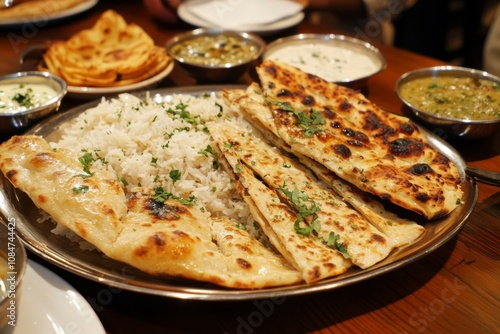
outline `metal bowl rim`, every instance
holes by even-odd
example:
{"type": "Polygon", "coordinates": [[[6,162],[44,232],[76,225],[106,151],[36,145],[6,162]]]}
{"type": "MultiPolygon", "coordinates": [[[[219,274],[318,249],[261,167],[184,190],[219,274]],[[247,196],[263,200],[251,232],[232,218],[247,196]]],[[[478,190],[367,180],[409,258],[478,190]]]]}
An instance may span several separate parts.
{"type": "Polygon", "coordinates": [[[360,39],[340,34],[313,34],[303,33],[276,39],[267,45],[263,54],[263,59],[266,59],[266,55],[274,49],[283,47],[288,43],[304,41],[329,42],[330,41],[340,41],[347,44],[353,44],[364,48],[377,58],[380,62],[379,68],[374,72],[364,76],[354,79],[334,81],[337,83],[347,83],[359,81],[375,75],[379,73],[387,68],[387,61],[379,49],[370,43],[360,39]]]}
{"type": "Polygon", "coordinates": [[[437,76],[446,73],[466,74],[467,76],[487,79],[499,84],[500,84],[500,78],[486,71],[459,66],[449,65],[443,65],[439,66],[436,66],[419,69],[407,72],[400,76],[397,81],[395,87],[395,91],[399,99],[414,112],[416,116],[429,122],[433,122],[428,118],[432,118],[438,121],[468,125],[483,125],[494,124],[500,122],[500,117],[487,120],[477,120],[461,119],[441,116],[430,113],[427,111],[414,106],[401,96],[400,92],[400,88],[402,84],[412,80],[411,79],[432,76],[437,76]],[[425,115],[426,117],[422,117],[419,113],[425,115]]]}
{"type": "Polygon", "coordinates": [[[2,83],[2,81],[13,79],[35,77],[41,77],[47,79],[56,83],[59,87],[59,89],[56,96],[40,106],[22,111],[7,113],[0,113],[0,117],[10,117],[23,116],[29,114],[34,114],[40,111],[42,111],[53,105],[55,105],[62,100],[67,91],[67,83],[61,78],[49,72],[43,71],[25,71],[21,72],[18,72],[5,75],[0,77],[0,86],[2,83]]]}
{"type": "Polygon", "coordinates": [[[202,69],[230,69],[249,64],[260,57],[266,48],[266,43],[262,38],[255,34],[250,32],[238,31],[219,28],[198,28],[187,32],[180,33],[168,40],[166,44],[166,49],[169,55],[181,64],[196,67],[202,69]],[[205,65],[187,61],[184,58],[178,57],[170,52],[171,48],[176,44],[190,39],[191,38],[202,36],[209,36],[211,35],[223,35],[238,36],[244,40],[253,42],[258,46],[258,50],[254,55],[243,62],[234,64],[224,64],[215,66],[211,65],[205,65]]]}

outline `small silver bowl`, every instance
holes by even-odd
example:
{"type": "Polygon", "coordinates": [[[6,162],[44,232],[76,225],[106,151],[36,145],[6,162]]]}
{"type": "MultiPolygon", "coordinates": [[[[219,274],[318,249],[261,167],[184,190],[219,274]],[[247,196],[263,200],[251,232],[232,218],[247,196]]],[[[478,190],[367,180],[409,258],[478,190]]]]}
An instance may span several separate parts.
{"type": "Polygon", "coordinates": [[[14,327],[19,316],[19,304],[22,282],[24,278],[28,260],[26,251],[23,244],[16,235],[16,230],[15,221],[12,217],[8,221],[4,221],[0,216],[0,296],[0,332],[9,326],[14,327]]]}
{"type": "Polygon", "coordinates": [[[368,79],[386,68],[386,60],[378,49],[369,43],[355,38],[334,34],[299,34],[275,40],[268,45],[263,55],[264,60],[269,59],[286,63],[318,76],[328,81],[355,89],[363,88],[366,84],[368,79]],[[308,70],[314,60],[321,61],[313,70],[308,70]],[[360,60],[366,61],[365,65],[361,64],[353,58],[358,56],[360,60]],[[286,54],[284,60],[279,54],[280,51],[286,54]],[[350,60],[356,62],[355,64],[349,64],[350,60]],[[327,75],[326,69],[333,74],[327,75]],[[308,67],[304,67],[305,63],[309,63],[308,67]],[[323,54],[317,54],[322,51],[326,52],[323,54]],[[303,58],[305,57],[310,58],[310,61],[303,58]],[[320,47],[325,48],[320,51],[320,47]]]}
{"type": "Polygon", "coordinates": [[[492,135],[500,129],[500,117],[486,120],[477,120],[454,118],[440,116],[412,105],[409,101],[402,96],[400,91],[402,85],[418,78],[446,76],[449,77],[460,77],[489,80],[500,85],[500,78],[484,71],[456,66],[436,66],[416,70],[405,73],[398,80],[395,87],[395,92],[403,103],[403,112],[416,122],[421,124],[429,130],[445,139],[462,140],[472,140],[483,139],[492,135]]]}
{"type": "Polygon", "coordinates": [[[243,75],[260,57],[266,45],[264,41],[256,35],[251,33],[223,30],[219,28],[200,28],[176,36],[169,40],[166,45],[167,51],[184,70],[199,82],[212,83],[233,82],[243,75]],[[245,47],[251,47],[252,51],[245,55],[237,56],[221,61],[224,57],[227,50],[220,45],[211,44],[211,40],[216,38],[229,38],[236,41],[237,45],[241,45],[245,47]],[[222,49],[218,57],[210,57],[210,51],[200,47],[192,47],[187,45],[196,40],[199,42],[200,38],[206,38],[206,45],[215,49],[222,49]],[[183,54],[183,51],[188,51],[189,55],[183,54]],[[215,59],[214,63],[210,59],[215,59]]]}
{"type": "Polygon", "coordinates": [[[41,120],[54,113],[59,109],[62,98],[66,95],[67,85],[64,80],[48,72],[29,71],[11,74],[0,77],[0,92],[3,85],[18,84],[32,84],[47,85],[56,91],[55,96],[41,105],[31,108],[23,110],[16,110],[5,112],[0,109],[0,132],[2,135],[11,135],[20,134],[33,125],[41,120]]]}

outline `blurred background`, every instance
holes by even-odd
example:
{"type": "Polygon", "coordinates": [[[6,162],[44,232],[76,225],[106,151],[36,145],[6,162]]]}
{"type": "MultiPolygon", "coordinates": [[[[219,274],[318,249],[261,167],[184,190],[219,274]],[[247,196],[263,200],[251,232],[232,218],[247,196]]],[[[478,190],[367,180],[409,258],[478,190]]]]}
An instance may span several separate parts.
{"type": "MultiPolygon", "coordinates": [[[[393,35],[387,43],[395,46],[458,65],[481,69],[483,68],[482,59],[484,43],[489,29],[491,25],[500,2],[499,0],[417,0],[413,6],[390,18],[393,26],[393,35]]],[[[314,20],[326,21],[338,26],[340,20],[332,14],[321,12],[316,16],[314,20]]]]}

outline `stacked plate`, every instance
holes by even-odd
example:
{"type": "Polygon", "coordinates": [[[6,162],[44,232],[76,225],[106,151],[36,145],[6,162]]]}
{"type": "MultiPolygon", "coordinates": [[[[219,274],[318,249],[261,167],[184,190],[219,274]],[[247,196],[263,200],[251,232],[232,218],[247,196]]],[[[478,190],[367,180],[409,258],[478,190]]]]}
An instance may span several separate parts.
{"type": "Polygon", "coordinates": [[[189,0],[182,3],[178,9],[178,14],[180,18],[188,23],[198,27],[209,28],[223,28],[228,30],[254,32],[262,34],[273,33],[293,26],[301,22],[304,17],[303,9],[303,5],[297,1],[287,0],[247,0],[231,1],[209,0],[189,0]]]}

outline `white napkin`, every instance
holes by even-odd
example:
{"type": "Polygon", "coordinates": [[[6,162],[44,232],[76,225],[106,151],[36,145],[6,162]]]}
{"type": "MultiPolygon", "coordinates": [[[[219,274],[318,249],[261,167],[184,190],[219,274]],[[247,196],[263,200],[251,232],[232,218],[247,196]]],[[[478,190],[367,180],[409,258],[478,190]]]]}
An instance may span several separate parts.
{"type": "Polygon", "coordinates": [[[302,5],[296,2],[289,0],[208,0],[206,1],[193,3],[187,8],[191,13],[208,22],[218,27],[229,29],[234,29],[246,26],[254,26],[263,25],[278,21],[286,17],[299,13],[302,9],[302,5]]]}

